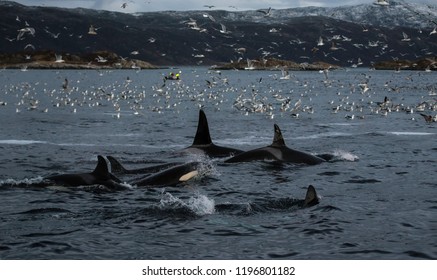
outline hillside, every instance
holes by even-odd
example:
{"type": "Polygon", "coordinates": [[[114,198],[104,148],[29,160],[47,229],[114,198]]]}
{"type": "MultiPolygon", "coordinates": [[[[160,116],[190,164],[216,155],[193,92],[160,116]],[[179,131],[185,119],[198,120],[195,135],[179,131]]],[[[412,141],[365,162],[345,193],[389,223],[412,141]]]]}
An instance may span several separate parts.
{"type": "Polygon", "coordinates": [[[0,53],[6,54],[19,53],[32,57],[34,52],[45,51],[67,54],[97,53],[103,51],[116,54],[122,59],[135,59],[149,62],[154,65],[212,65],[239,61],[269,59],[287,60],[299,63],[312,63],[320,61],[341,66],[369,66],[381,61],[406,60],[414,61],[420,58],[434,58],[437,54],[437,34],[432,33],[435,25],[431,19],[437,15],[437,8],[420,5],[410,6],[395,3],[389,7],[378,7],[372,4],[355,6],[332,8],[316,8],[312,7],[295,9],[272,10],[271,16],[267,17],[256,11],[235,12],[214,10],[209,11],[161,12],[131,14],[83,9],[65,9],[45,7],[28,7],[8,1],[0,1],[1,16],[0,21],[0,53]],[[25,31],[21,36],[19,30],[32,28],[35,32],[25,31]],[[95,34],[89,34],[90,25],[95,27],[95,34]]]}

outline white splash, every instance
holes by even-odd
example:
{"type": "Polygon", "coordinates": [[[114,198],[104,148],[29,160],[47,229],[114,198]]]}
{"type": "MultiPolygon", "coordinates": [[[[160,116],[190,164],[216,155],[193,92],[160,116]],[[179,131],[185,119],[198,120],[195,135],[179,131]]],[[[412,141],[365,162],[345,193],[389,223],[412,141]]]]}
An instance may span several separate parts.
{"type": "Polygon", "coordinates": [[[185,201],[172,195],[172,194],[165,192],[163,196],[160,201],[160,207],[164,209],[178,208],[180,207],[187,208],[194,212],[197,215],[201,216],[209,214],[213,214],[215,211],[215,202],[213,199],[209,199],[206,195],[204,195],[197,193],[192,197],[189,198],[188,201],[185,201]]]}
{"type": "Polygon", "coordinates": [[[349,152],[341,150],[335,150],[333,154],[334,154],[335,157],[342,160],[351,161],[355,161],[359,160],[359,157],[349,152]]]}
{"type": "Polygon", "coordinates": [[[1,180],[0,182],[0,186],[12,186],[29,185],[41,183],[44,179],[43,177],[39,176],[38,177],[32,178],[27,178],[20,180],[11,179],[1,180]]]}

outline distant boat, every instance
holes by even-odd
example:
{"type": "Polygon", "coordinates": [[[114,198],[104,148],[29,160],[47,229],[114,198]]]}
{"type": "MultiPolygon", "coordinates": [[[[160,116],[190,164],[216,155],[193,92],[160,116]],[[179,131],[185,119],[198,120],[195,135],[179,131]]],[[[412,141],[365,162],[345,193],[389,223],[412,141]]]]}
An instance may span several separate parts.
{"type": "Polygon", "coordinates": [[[180,80],[180,72],[175,74],[172,72],[170,72],[169,75],[168,75],[164,77],[164,81],[167,80],[180,80]]]}

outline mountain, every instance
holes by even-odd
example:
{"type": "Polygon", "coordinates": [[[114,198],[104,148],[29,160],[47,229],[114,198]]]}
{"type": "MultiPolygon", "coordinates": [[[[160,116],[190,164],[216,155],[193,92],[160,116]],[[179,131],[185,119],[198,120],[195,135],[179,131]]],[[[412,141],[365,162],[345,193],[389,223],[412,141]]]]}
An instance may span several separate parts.
{"type": "Polygon", "coordinates": [[[311,63],[320,61],[343,66],[369,66],[382,60],[416,60],[423,57],[434,58],[437,54],[437,34],[431,34],[436,25],[437,7],[390,1],[391,5],[387,7],[372,5],[345,6],[334,8],[321,8],[313,7],[277,10],[272,9],[270,17],[256,11],[247,11],[235,12],[218,10],[177,12],[171,11],[130,14],[86,9],[65,9],[49,7],[35,7],[25,6],[9,1],[0,1],[0,9],[2,13],[0,20],[0,53],[18,53],[32,57],[32,53],[45,50],[66,55],[71,54],[96,53],[103,51],[116,54],[122,59],[126,58],[143,60],[156,65],[211,65],[236,61],[276,59],[294,61],[298,63],[311,63]],[[92,25],[95,29],[95,34],[88,31],[92,25]]]}

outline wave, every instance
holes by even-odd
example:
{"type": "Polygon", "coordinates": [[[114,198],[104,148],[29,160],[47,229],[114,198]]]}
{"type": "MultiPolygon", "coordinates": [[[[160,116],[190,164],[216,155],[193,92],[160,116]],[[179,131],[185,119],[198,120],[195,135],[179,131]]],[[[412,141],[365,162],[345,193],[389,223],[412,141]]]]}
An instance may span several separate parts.
{"type": "Polygon", "coordinates": [[[31,140],[21,140],[11,139],[8,139],[4,140],[0,140],[0,144],[11,145],[23,145],[40,144],[47,144],[49,143],[45,141],[31,140]]]}
{"type": "MultiPolygon", "coordinates": [[[[83,186],[74,187],[70,187],[57,185],[53,185],[46,181],[44,177],[38,176],[39,177],[20,179],[22,180],[12,179],[0,180],[0,188],[44,188],[57,191],[66,191],[64,192],[72,191],[75,189],[88,191],[95,192],[112,192],[115,190],[98,184],[83,186]]],[[[120,184],[123,189],[127,189],[130,190],[135,189],[137,187],[125,182],[120,184]]]]}
{"type": "Polygon", "coordinates": [[[423,136],[434,135],[437,133],[425,132],[411,132],[405,131],[407,132],[387,132],[387,134],[390,134],[398,136],[406,135],[407,136],[423,136]]]}
{"type": "MultiPolygon", "coordinates": [[[[37,140],[28,140],[8,139],[0,140],[0,145],[37,145],[41,144],[46,145],[62,146],[73,147],[102,147],[102,142],[96,143],[68,143],[70,142],[62,143],[57,143],[45,141],[37,140]]],[[[176,144],[174,145],[159,146],[155,145],[138,144],[116,143],[107,143],[107,146],[111,146],[132,147],[140,147],[152,149],[157,149],[168,148],[172,149],[173,148],[179,148],[184,147],[176,144]]]]}
{"type": "Polygon", "coordinates": [[[294,139],[314,139],[332,137],[341,137],[350,136],[354,135],[350,133],[338,132],[327,132],[323,133],[320,133],[306,136],[294,137],[294,139]]]}

